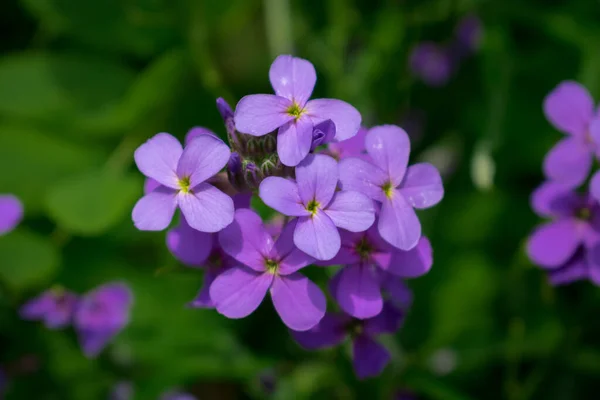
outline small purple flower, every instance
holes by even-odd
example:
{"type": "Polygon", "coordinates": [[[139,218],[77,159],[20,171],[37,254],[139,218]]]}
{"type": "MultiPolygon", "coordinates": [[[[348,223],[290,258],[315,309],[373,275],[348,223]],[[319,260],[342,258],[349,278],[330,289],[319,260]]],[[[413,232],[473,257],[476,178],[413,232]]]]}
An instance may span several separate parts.
{"type": "Polygon", "coordinates": [[[294,225],[288,224],[275,242],[266,231],[259,216],[249,209],[236,210],[234,223],[219,233],[219,241],[224,251],[237,260],[241,264],[227,270],[218,276],[210,287],[210,296],[216,306],[218,312],[230,318],[243,318],[252,313],[260,304],[269,290],[275,308],[284,323],[293,330],[308,330],[319,322],[325,313],[326,299],[319,287],[296,271],[312,263],[314,259],[295,248],[292,238],[294,225]]]}
{"type": "Polygon", "coordinates": [[[304,252],[320,260],[327,260],[333,258],[340,249],[340,238],[338,227],[353,232],[360,232],[369,228],[375,220],[375,212],[373,202],[367,197],[357,191],[336,191],[338,180],[338,163],[331,157],[320,154],[311,154],[300,164],[295,168],[296,182],[280,177],[268,177],[261,184],[259,190],[259,196],[267,205],[285,215],[299,217],[295,222],[294,242],[297,247],[304,252]]]}
{"type": "Polygon", "coordinates": [[[574,81],[563,81],[545,98],[543,108],[547,119],[559,130],[569,135],[554,146],[546,156],[543,165],[545,176],[552,180],[572,187],[576,187],[583,183],[588,176],[591,168],[594,156],[598,157],[600,153],[598,146],[600,142],[600,114],[594,110],[594,102],[586,88],[574,81]]]}
{"type": "Polygon", "coordinates": [[[164,230],[169,224],[178,206],[191,227],[202,232],[218,232],[233,221],[234,206],[231,198],[205,181],[215,175],[226,165],[230,155],[229,148],[220,140],[210,135],[201,134],[191,139],[184,151],[176,138],[166,133],[159,133],[135,150],[135,161],[141,172],[148,177],[158,181],[161,185],[138,201],[133,210],[132,216],[135,226],[142,230],[164,230]]]}
{"type": "Polygon", "coordinates": [[[403,321],[404,313],[393,306],[389,303],[385,303],[382,312],[373,318],[362,320],[354,319],[347,315],[338,313],[327,313],[318,325],[305,332],[291,332],[295,340],[304,348],[308,350],[313,350],[331,347],[338,345],[349,335],[353,343],[353,364],[356,375],[361,379],[377,376],[384,370],[391,358],[389,352],[373,338],[382,334],[392,334],[399,330],[403,321]]]}
{"type": "Polygon", "coordinates": [[[380,313],[384,303],[381,292],[386,281],[393,280],[389,275],[404,279],[422,276],[430,270],[433,262],[431,246],[427,238],[422,237],[417,246],[408,251],[400,251],[387,244],[379,235],[376,228],[373,227],[366,232],[360,233],[353,233],[342,231],[342,246],[335,258],[327,262],[328,265],[342,264],[347,266],[340,269],[330,282],[331,291],[344,312],[358,319],[372,318],[380,313]]]}
{"type": "Polygon", "coordinates": [[[355,135],[360,127],[361,117],[358,111],[348,103],[335,99],[323,99],[309,100],[316,82],[316,71],[309,61],[287,55],[278,56],[271,66],[269,74],[271,84],[276,95],[263,94],[246,96],[238,102],[235,112],[235,125],[238,131],[255,136],[261,136],[278,129],[277,144],[277,151],[282,163],[288,166],[296,166],[305,158],[311,149],[312,141],[313,127],[328,118],[334,122],[336,129],[336,140],[345,140],[355,135]]]}
{"type": "Polygon", "coordinates": [[[409,64],[412,74],[420,79],[429,86],[438,87],[445,85],[449,79],[453,71],[453,65],[450,53],[445,47],[432,42],[422,42],[413,49],[409,57],[409,64]]]}
{"type": "Polygon", "coordinates": [[[63,328],[71,324],[78,301],[77,297],[74,293],[60,289],[51,289],[44,292],[37,297],[29,301],[22,306],[19,311],[21,318],[28,320],[39,320],[44,322],[45,326],[49,329],[58,329],[63,328]]]}
{"type": "MultiPolygon", "coordinates": [[[[222,98],[218,98],[216,102],[217,108],[223,119],[229,139],[230,138],[235,141],[239,139],[236,134],[236,130],[233,111],[228,103],[222,98]]],[[[232,145],[237,145],[240,143],[232,143],[232,145]]]]}
{"type": "Polygon", "coordinates": [[[0,195],[0,235],[6,234],[11,231],[19,224],[23,217],[23,207],[21,203],[18,198],[12,195],[0,195]]]}
{"type": "Polygon", "coordinates": [[[335,125],[332,120],[326,120],[314,126],[313,130],[312,143],[310,151],[314,151],[318,147],[329,143],[334,140],[336,134],[336,130],[335,125]]]}
{"type": "Polygon", "coordinates": [[[395,125],[384,125],[369,129],[365,141],[366,149],[373,163],[357,158],[347,158],[340,161],[340,180],[343,190],[353,190],[363,193],[382,204],[378,224],[379,234],[389,243],[400,250],[409,250],[416,246],[421,236],[421,225],[413,208],[421,209],[428,208],[438,203],[443,198],[444,190],[439,172],[432,164],[420,163],[408,167],[410,148],[410,141],[405,131],[395,125]]]}
{"type": "Polygon", "coordinates": [[[88,357],[96,357],[102,350],[129,322],[129,313],[133,300],[132,291],[123,283],[116,282],[100,286],[82,298],[75,312],[74,323],[83,352],[88,357]]]}
{"type": "Polygon", "coordinates": [[[363,127],[361,127],[356,135],[349,139],[339,142],[335,142],[329,143],[328,148],[330,152],[335,158],[339,160],[350,157],[355,157],[362,158],[366,156],[365,140],[368,129],[363,127]]]}
{"type": "Polygon", "coordinates": [[[455,44],[456,42],[455,50],[459,53],[460,57],[464,57],[475,52],[479,48],[481,41],[483,32],[481,20],[477,15],[469,15],[462,18],[457,25],[455,32],[455,44]]]}

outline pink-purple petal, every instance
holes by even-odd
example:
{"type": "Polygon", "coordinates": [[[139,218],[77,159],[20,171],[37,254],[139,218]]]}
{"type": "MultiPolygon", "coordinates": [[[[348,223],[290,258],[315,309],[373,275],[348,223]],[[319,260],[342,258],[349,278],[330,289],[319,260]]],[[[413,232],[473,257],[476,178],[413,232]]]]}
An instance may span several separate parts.
{"type": "Polygon", "coordinates": [[[151,192],[160,186],[162,186],[159,182],[151,178],[146,178],[144,182],[144,186],[143,190],[144,194],[147,194],[151,192]]]}
{"type": "Polygon", "coordinates": [[[385,172],[376,166],[362,159],[352,157],[341,160],[339,164],[339,172],[340,184],[342,189],[360,192],[377,201],[382,201],[385,197],[382,187],[388,179],[388,177],[385,172]]]}
{"type": "Polygon", "coordinates": [[[566,133],[573,135],[583,135],[587,132],[588,125],[594,113],[594,107],[593,100],[587,89],[577,82],[571,81],[565,81],[561,83],[545,98],[543,108],[547,119],[558,129],[566,133]]]}
{"type": "Polygon", "coordinates": [[[309,214],[302,203],[296,183],[287,179],[279,177],[266,177],[261,183],[259,187],[259,196],[266,205],[285,215],[292,216],[304,216],[309,214]]]}
{"type": "Polygon", "coordinates": [[[333,121],[336,127],[336,133],[335,140],[340,141],[345,140],[355,136],[360,128],[361,122],[361,115],[353,106],[343,101],[335,99],[316,99],[308,102],[305,108],[307,113],[310,117],[315,125],[329,119],[333,121]]]}
{"type": "MultiPolygon", "coordinates": [[[[554,217],[571,215],[576,208],[581,204],[581,200],[577,194],[573,191],[569,185],[562,184],[557,182],[547,181],[540,185],[531,195],[531,204],[534,211],[541,217],[554,217]]],[[[593,193],[593,179],[592,181],[592,195],[593,193]]]]}
{"type": "Polygon", "coordinates": [[[19,224],[23,217],[23,207],[21,203],[18,198],[12,195],[0,195],[0,235],[7,233],[11,231],[19,224]]]}
{"type": "Polygon", "coordinates": [[[296,181],[300,197],[305,205],[314,200],[318,202],[323,209],[328,205],[332,198],[336,189],[338,181],[338,166],[336,161],[332,157],[321,154],[310,154],[295,168],[296,176],[296,181]]]}
{"type": "Polygon", "coordinates": [[[349,317],[341,314],[327,313],[316,326],[306,331],[290,331],[294,339],[302,348],[309,350],[313,350],[333,347],[343,342],[346,336],[345,325],[351,321],[349,317]]]}
{"type": "Polygon", "coordinates": [[[311,95],[316,82],[316,72],[312,63],[304,59],[294,57],[290,55],[280,55],[274,61],[271,66],[269,73],[270,81],[276,95],[295,101],[301,107],[303,107],[311,95]]]}
{"type": "Polygon", "coordinates": [[[366,136],[365,143],[366,150],[371,157],[375,165],[385,172],[387,177],[394,187],[398,186],[402,181],[406,172],[407,168],[410,151],[410,141],[408,136],[402,128],[394,125],[384,125],[371,128],[366,136]]]}
{"type": "Polygon", "coordinates": [[[593,198],[597,201],[600,202],[600,171],[596,171],[593,175],[590,181],[590,193],[593,198]]]}
{"type": "Polygon", "coordinates": [[[150,231],[158,231],[163,230],[168,227],[173,217],[177,204],[177,192],[164,186],[161,186],[143,197],[136,203],[132,212],[132,217],[135,227],[141,230],[150,231]]]}
{"type": "Polygon", "coordinates": [[[400,191],[408,202],[414,207],[420,209],[428,208],[437,204],[443,198],[444,190],[440,174],[436,167],[428,163],[420,163],[410,166],[407,170],[405,177],[400,187],[400,191]]]}
{"type": "Polygon", "coordinates": [[[280,260],[280,264],[278,272],[281,275],[288,275],[293,273],[300,269],[309,265],[315,261],[315,259],[298,249],[294,244],[293,239],[296,221],[291,221],[284,227],[275,244],[274,249],[274,255],[280,260]]]}
{"type": "Polygon", "coordinates": [[[311,120],[306,117],[302,117],[296,120],[290,121],[280,127],[278,131],[277,140],[277,150],[281,163],[287,166],[296,166],[309,154],[312,143],[312,137],[313,125],[311,120]]]}
{"type": "Polygon", "coordinates": [[[192,188],[205,181],[218,173],[228,162],[230,155],[230,151],[227,145],[219,139],[210,135],[200,135],[193,140],[187,145],[182,154],[177,167],[177,174],[180,179],[186,177],[188,178],[192,188]]]}
{"type": "Polygon", "coordinates": [[[170,188],[178,188],[178,179],[176,173],[177,165],[183,151],[181,144],[176,138],[167,133],[159,133],[148,140],[136,149],[134,153],[134,157],[137,167],[145,176],[153,179],[170,188]]]}
{"type": "Polygon", "coordinates": [[[389,302],[385,302],[382,311],[375,317],[365,320],[364,327],[364,332],[369,335],[392,334],[399,330],[403,321],[405,312],[393,305],[389,302]]]}
{"type": "Polygon", "coordinates": [[[364,194],[354,191],[341,191],[335,193],[333,199],[325,211],[337,227],[353,232],[361,232],[366,230],[373,225],[375,218],[375,208],[372,200],[364,194]]]}
{"type": "Polygon", "coordinates": [[[178,226],[168,231],[166,237],[166,241],[167,247],[174,257],[184,264],[191,266],[198,267],[204,265],[213,247],[213,236],[208,233],[198,231],[190,227],[184,217],[182,216],[178,226]]]}
{"type": "Polygon", "coordinates": [[[331,152],[336,155],[340,159],[351,157],[363,157],[366,152],[365,145],[365,140],[368,129],[361,127],[356,135],[348,139],[342,141],[330,143],[328,147],[331,152]]]}
{"type": "Polygon", "coordinates": [[[568,219],[563,219],[543,224],[534,231],[527,244],[527,251],[528,255],[533,262],[541,266],[549,268],[557,268],[567,262],[575,252],[582,241],[578,221],[574,219],[568,219]]]}
{"type": "Polygon", "coordinates": [[[307,278],[298,273],[285,276],[275,276],[270,292],[274,306],[285,325],[291,329],[297,331],[306,331],[318,324],[325,314],[326,308],[326,299],[320,288],[307,278]]]}
{"type": "Polygon", "coordinates": [[[193,191],[186,193],[180,192],[177,197],[178,204],[189,225],[193,228],[202,232],[218,232],[227,226],[233,221],[234,215],[233,199],[213,186],[206,183],[202,183],[194,187],[193,191]]]}
{"type": "Polygon", "coordinates": [[[209,129],[208,128],[200,127],[192,127],[186,134],[184,141],[185,146],[188,146],[191,142],[194,139],[202,135],[208,135],[217,138],[217,135],[209,129]]]}
{"type": "Polygon", "coordinates": [[[433,257],[431,244],[427,238],[423,236],[420,239],[416,247],[407,251],[403,251],[399,250],[394,252],[388,267],[383,269],[401,278],[413,278],[421,276],[429,272],[433,263],[433,257]]]}
{"type": "Polygon", "coordinates": [[[331,219],[325,213],[320,211],[309,217],[299,217],[294,234],[294,244],[301,250],[311,256],[319,260],[328,260],[333,258],[339,251],[341,244],[341,240],[337,228],[331,219]]]}
{"type": "Polygon", "coordinates": [[[255,136],[261,136],[271,132],[295,118],[286,111],[293,104],[290,100],[280,96],[261,94],[244,96],[238,103],[236,107],[234,119],[236,128],[239,132],[249,134],[255,136]]]}
{"type": "Polygon", "coordinates": [[[353,342],[353,364],[356,375],[360,379],[364,379],[377,376],[383,371],[390,361],[391,357],[389,353],[385,348],[370,337],[366,335],[358,335],[353,342]]]}
{"type": "Polygon", "coordinates": [[[378,229],[380,234],[383,239],[393,246],[401,250],[410,250],[416,246],[421,235],[421,226],[418,218],[412,206],[407,202],[399,191],[394,191],[391,198],[387,198],[383,201],[378,223],[378,229]]]}
{"type": "Polygon", "coordinates": [[[213,282],[210,287],[210,297],[214,303],[216,308],[219,313],[233,319],[244,318],[256,310],[264,298],[273,280],[273,275],[266,273],[260,273],[245,267],[233,267],[220,274],[213,282]]]}
{"type": "Polygon", "coordinates": [[[383,304],[379,283],[370,265],[364,264],[353,264],[345,267],[340,271],[335,296],[340,306],[345,312],[354,317],[361,319],[372,318],[381,312],[383,304]]]}
{"type": "Polygon", "coordinates": [[[215,308],[215,305],[213,301],[210,297],[210,288],[213,282],[217,277],[218,273],[210,269],[206,269],[204,275],[203,282],[202,286],[197,295],[189,304],[190,307],[195,308],[215,308]]]}
{"type": "Polygon", "coordinates": [[[578,186],[586,180],[591,168],[593,159],[593,155],[589,146],[579,138],[575,137],[567,137],[556,144],[545,157],[543,164],[544,173],[548,178],[560,183],[574,187],[578,186]]]}

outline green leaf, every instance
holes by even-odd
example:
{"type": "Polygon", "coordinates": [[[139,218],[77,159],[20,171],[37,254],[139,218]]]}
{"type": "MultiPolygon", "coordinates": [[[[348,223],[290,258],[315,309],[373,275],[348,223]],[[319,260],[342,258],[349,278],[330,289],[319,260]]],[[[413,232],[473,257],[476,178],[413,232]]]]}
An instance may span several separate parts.
{"type": "Polygon", "coordinates": [[[9,234],[0,237],[0,279],[12,288],[17,290],[37,286],[41,286],[50,279],[55,272],[60,262],[60,256],[57,250],[48,239],[38,235],[21,229],[17,229],[9,234]]]}
{"type": "Polygon", "coordinates": [[[50,216],[64,229],[75,234],[88,235],[95,235],[102,234],[128,216],[135,201],[140,194],[142,185],[141,179],[130,175],[121,175],[102,170],[89,172],[69,178],[59,183],[49,190],[46,201],[46,205],[50,216]]]}
{"type": "Polygon", "coordinates": [[[12,125],[1,125],[0,130],[0,170],[4,172],[0,173],[0,186],[4,191],[16,194],[25,204],[26,213],[31,214],[41,207],[47,188],[53,185],[56,181],[77,171],[84,170],[100,164],[101,152],[89,147],[79,146],[45,132],[28,127],[12,125]]]}

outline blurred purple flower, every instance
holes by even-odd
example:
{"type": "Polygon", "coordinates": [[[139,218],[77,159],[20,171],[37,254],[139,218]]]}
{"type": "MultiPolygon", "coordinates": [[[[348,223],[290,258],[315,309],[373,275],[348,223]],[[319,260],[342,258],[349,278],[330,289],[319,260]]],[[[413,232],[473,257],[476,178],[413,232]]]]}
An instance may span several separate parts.
{"type": "Polygon", "coordinates": [[[234,222],[219,233],[219,241],[224,251],[237,260],[241,264],[227,270],[219,275],[210,287],[210,297],[215,304],[218,312],[230,318],[243,318],[252,313],[260,304],[269,290],[276,310],[284,323],[290,328],[296,330],[307,330],[317,324],[325,313],[326,299],[320,288],[297,271],[313,262],[313,258],[303,253],[295,247],[292,238],[294,229],[293,224],[288,224],[275,242],[266,231],[259,216],[249,209],[236,210],[234,222]]]}
{"type": "Polygon", "coordinates": [[[453,65],[450,51],[446,48],[438,44],[431,42],[423,42],[413,48],[409,57],[409,64],[412,74],[423,81],[426,85],[437,87],[445,85],[449,79],[453,71],[453,65]]]}
{"type": "Polygon", "coordinates": [[[108,400],[129,400],[133,399],[134,393],[134,388],[132,383],[127,381],[123,381],[116,384],[109,395],[108,400]]]}
{"type": "Polygon", "coordinates": [[[478,50],[481,42],[483,31],[481,19],[475,15],[467,15],[460,20],[455,30],[455,44],[454,49],[461,58],[467,56],[478,50]]]}
{"type": "Polygon", "coordinates": [[[353,364],[356,375],[361,379],[377,376],[382,372],[389,362],[391,357],[388,351],[374,339],[377,335],[394,333],[400,329],[404,317],[404,313],[389,303],[385,303],[381,312],[376,317],[364,320],[354,319],[347,315],[338,313],[327,313],[318,325],[305,332],[291,332],[292,336],[304,349],[311,350],[332,347],[341,343],[349,335],[353,343],[353,364]]]}
{"type": "Polygon", "coordinates": [[[326,119],[332,120],[336,128],[336,140],[345,140],[355,135],[360,127],[361,117],[358,111],[348,103],[335,99],[323,99],[309,100],[316,82],[316,71],[309,61],[287,55],[281,55],[274,60],[268,75],[276,95],[247,95],[238,102],[235,112],[235,126],[241,132],[256,136],[262,136],[278,129],[277,144],[277,152],[283,165],[296,166],[308,155],[312,145],[313,127],[326,119]]]}
{"type": "Polygon", "coordinates": [[[333,258],[340,249],[340,236],[337,228],[345,229],[353,232],[359,232],[367,229],[373,224],[375,217],[373,202],[366,196],[356,191],[336,191],[338,180],[338,163],[331,157],[321,154],[311,154],[300,164],[295,168],[296,176],[296,182],[280,177],[268,177],[260,184],[259,195],[265,204],[285,215],[299,217],[292,222],[295,227],[294,234],[294,243],[299,249],[317,259],[326,260],[333,258]]]}
{"type": "Polygon", "coordinates": [[[554,127],[568,135],[554,146],[546,156],[543,165],[545,176],[552,180],[572,187],[576,187],[583,183],[588,176],[595,156],[599,157],[600,131],[600,114],[594,110],[594,102],[586,88],[574,81],[563,81],[544,99],[544,112],[548,121],[552,123],[554,127]]]}
{"type": "Polygon", "coordinates": [[[129,313],[133,300],[132,292],[124,283],[116,282],[102,285],[81,298],[75,313],[74,324],[84,354],[89,357],[96,357],[102,350],[129,322],[129,313]]]}
{"type": "Polygon", "coordinates": [[[6,234],[14,229],[19,224],[23,217],[23,207],[18,198],[13,195],[8,194],[6,195],[0,195],[0,235],[6,234]]]}
{"type": "Polygon", "coordinates": [[[177,391],[170,391],[161,395],[160,400],[196,400],[198,399],[194,396],[188,393],[177,391]]]}
{"type": "Polygon", "coordinates": [[[51,289],[44,292],[37,297],[29,301],[22,306],[19,311],[21,318],[28,320],[36,320],[43,321],[45,325],[48,329],[58,329],[63,328],[71,324],[79,298],[74,293],[60,289],[51,289]]]}
{"type": "Polygon", "coordinates": [[[140,199],[134,207],[132,215],[135,226],[142,230],[164,230],[169,224],[178,206],[192,228],[205,232],[216,232],[232,222],[234,208],[232,199],[221,191],[205,181],[215,175],[226,165],[230,155],[229,148],[220,140],[210,135],[200,134],[190,141],[184,150],[177,139],[167,133],[159,133],[140,146],[135,152],[135,161],[140,171],[148,177],[158,181],[161,185],[140,199]]]}
{"type": "Polygon", "coordinates": [[[347,158],[340,161],[340,180],[343,190],[351,190],[360,192],[382,203],[378,225],[379,234],[389,243],[400,250],[410,250],[416,246],[421,236],[421,225],[413,208],[424,209],[435,205],[443,198],[444,190],[439,172],[432,164],[420,163],[407,167],[410,151],[410,141],[405,131],[395,125],[384,125],[372,128],[368,131],[365,141],[366,149],[373,163],[357,158],[347,158]]]}

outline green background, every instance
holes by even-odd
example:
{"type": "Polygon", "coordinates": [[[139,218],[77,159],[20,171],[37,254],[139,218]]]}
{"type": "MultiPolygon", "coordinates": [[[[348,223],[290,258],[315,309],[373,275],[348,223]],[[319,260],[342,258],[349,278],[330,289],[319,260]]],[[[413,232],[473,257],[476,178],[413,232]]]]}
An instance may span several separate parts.
{"type": "MultiPolygon", "coordinates": [[[[600,369],[600,290],[586,281],[562,288],[550,288],[543,272],[529,263],[523,251],[524,241],[538,220],[529,207],[529,192],[542,181],[541,164],[544,154],[561,136],[544,119],[541,106],[544,96],[563,79],[576,79],[600,96],[600,5],[596,1],[559,0],[288,0],[4,0],[0,6],[0,193],[15,193],[27,209],[24,224],[0,239],[0,364],[11,379],[6,399],[104,399],[117,381],[132,381],[139,399],[152,399],[175,386],[194,392],[200,399],[391,399],[397,389],[409,388],[421,399],[459,400],[478,399],[596,399],[600,369]],[[434,247],[434,267],[429,275],[409,282],[416,299],[401,332],[381,339],[395,357],[382,376],[359,383],[352,374],[348,346],[312,353],[301,350],[291,339],[268,300],[249,318],[232,322],[210,310],[190,310],[183,306],[196,295],[203,273],[183,267],[166,252],[163,233],[139,232],[133,228],[129,213],[142,192],[143,178],[132,163],[132,151],[152,134],[165,131],[182,138],[191,126],[206,126],[223,136],[224,128],[214,102],[221,95],[233,105],[246,93],[269,93],[268,67],[276,55],[289,52],[312,61],[319,75],[314,97],[338,97],[357,106],[367,126],[388,123],[405,124],[407,113],[422,115],[421,135],[405,126],[414,139],[412,160],[427,159],[444,165],[446,196],[440,205],[419,214],[434,247]],[[96,361],[83,358],[72,330],[48,331],[41,324],[20,321],[16,313],[19,304],[56,283],[81,293],[113,279],[127,280],[136,295],[131,324],[96,361]],[[406,67],[409,50],[421,40],[450,41],[458,19],[472,12],[483,18],[484,36],[479,52],[464,62],[446,87],[435,89],[414,81],[406,67]],[[275,390],[266,390],[264,378],[275,381],[275,390]]],[[[307,275],[324,285],[328,272],[312,267],[307,275]]]]}

